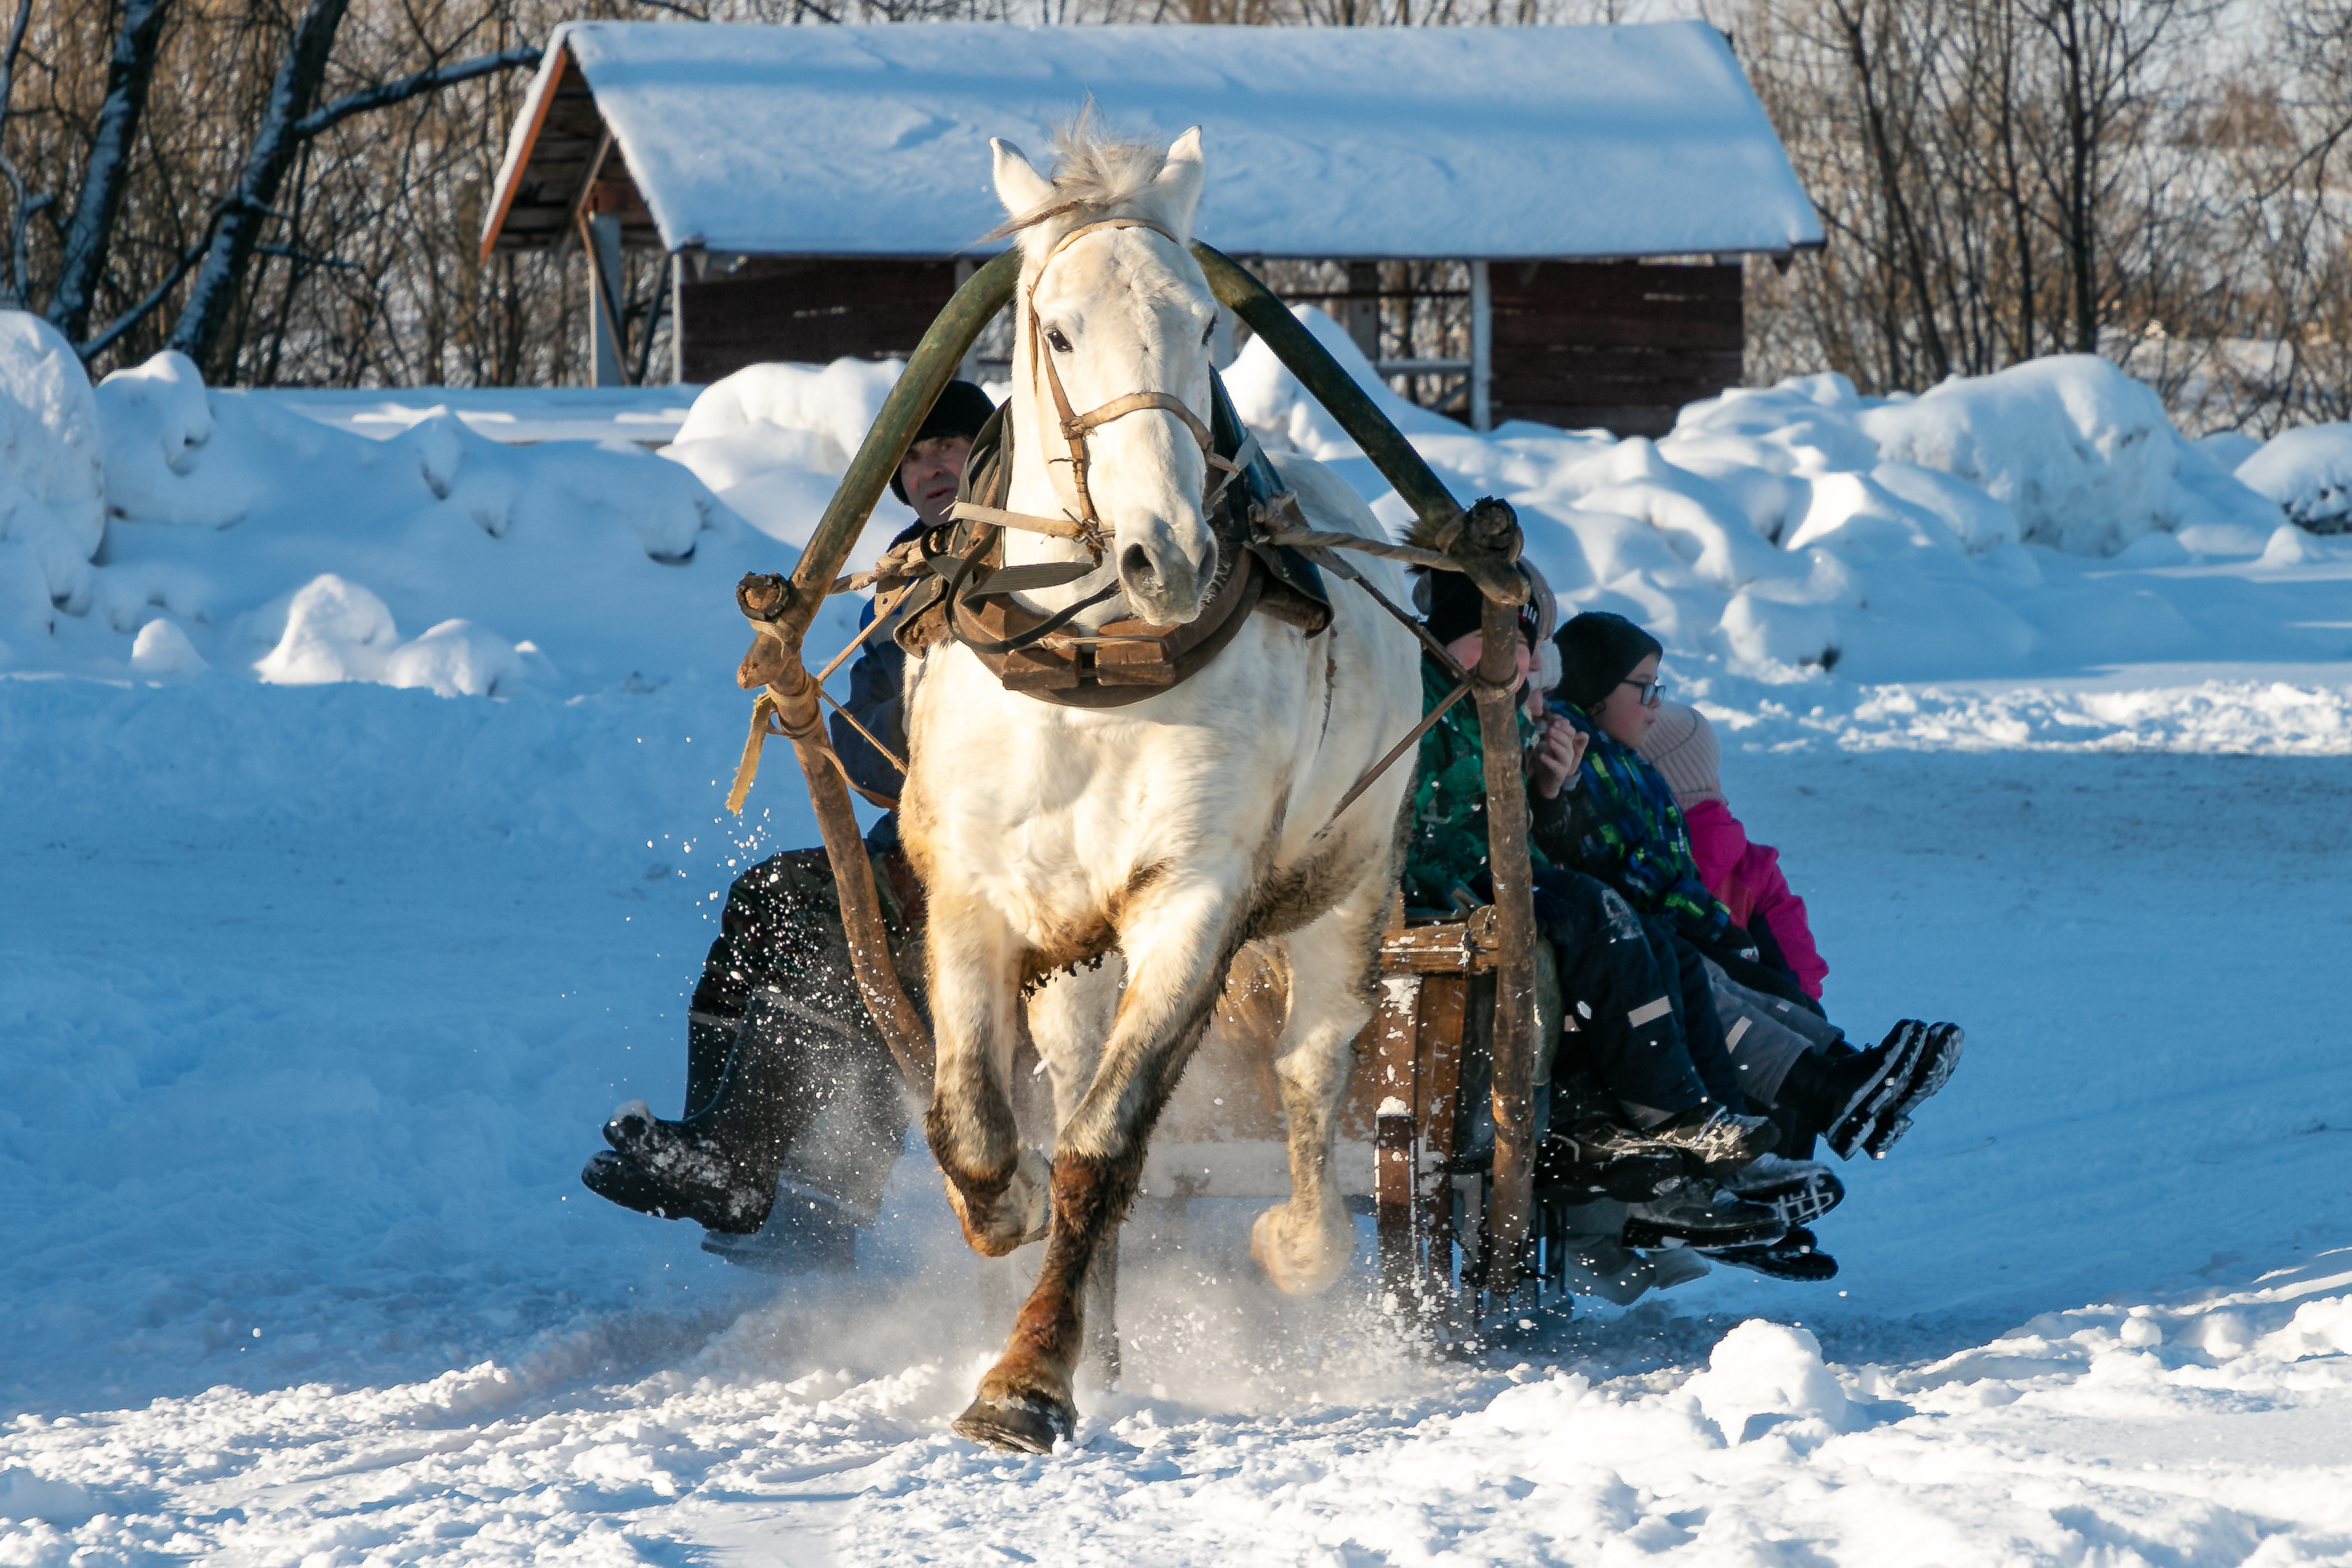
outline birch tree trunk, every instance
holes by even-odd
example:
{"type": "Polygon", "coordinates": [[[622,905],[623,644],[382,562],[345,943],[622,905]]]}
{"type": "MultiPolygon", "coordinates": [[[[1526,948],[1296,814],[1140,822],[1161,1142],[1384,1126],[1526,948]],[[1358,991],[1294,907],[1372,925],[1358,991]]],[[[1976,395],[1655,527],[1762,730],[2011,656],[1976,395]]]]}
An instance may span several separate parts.
{"type": "Polygon", "coordinates": [[[79,342],[86,335],[97,287],[104,273],[109,244],[130,174],[129,162],[154,73],[160,39],[171,0],[127,0],[109,66],[106,92],[98,116],[97,130],[74,212],[66,230],[58,275],[46,316],[70,341],[79,342]]]}
{"type": "Polygon", "coordinates": [[[215,382],[234,379],[215,361],[221,337],[280,186],[304,141],[296,126],[317,104],[335,37],[349,8],[350,0],[313,0],[294,31],[276,78],[262,122],[256,131],[237,185],[226,201],[185,305],[168,340],[168,346],[187,355],[215,382]]]}

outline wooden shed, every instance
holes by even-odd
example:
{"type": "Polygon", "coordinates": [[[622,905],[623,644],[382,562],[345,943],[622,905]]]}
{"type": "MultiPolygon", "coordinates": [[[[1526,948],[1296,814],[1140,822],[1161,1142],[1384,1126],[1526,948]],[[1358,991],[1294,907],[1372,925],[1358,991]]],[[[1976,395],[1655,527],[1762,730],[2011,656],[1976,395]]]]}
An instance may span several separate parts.
{"type": "Polygon", "coordinates": [[[1743,256],[1819,246],[1820,225],[1724,35],[1704,25],[1440,28],[933,26],[783,26],[582,23],[558,28],[513,134],[482,236],[483,252],[576,246],[592,271],[600,381],[626,376],[628,340],[667,314],[672,378],[708,382],[752,362],[905,355],[963,276],[997,247],[979,239],[998,221],[986,139],[1004,135],[1043,161],[1054,126],[1093,98],[1115,128],[1165,138],[1201,123],[1210,162],[1200,237],[1265,271],[1279,291],[1330,308],[1383,373],[1486,428],[1508,419],[1656,434],[1677,406],[1741,381],[1743,256]],[[666,287],[633,315],[614,287],[625,249],[666,256],[666,287]],[[1438,338],[1397,331],[1415,299],[1450,299],[1438,338]]]}

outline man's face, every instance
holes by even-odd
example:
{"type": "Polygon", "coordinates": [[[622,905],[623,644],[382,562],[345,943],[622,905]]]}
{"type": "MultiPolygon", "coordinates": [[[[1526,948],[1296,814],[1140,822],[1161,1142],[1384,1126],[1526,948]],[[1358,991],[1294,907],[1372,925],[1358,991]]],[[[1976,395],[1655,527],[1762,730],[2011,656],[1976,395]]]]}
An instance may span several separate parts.
{"type": "Polygon", "coordinates": [[[948,511],[954,501],[961,472],[971,447],[971,440],[961,435],[926,439],[912,445],[902,462],[898,476],[911,506],[924,523],[936,528],[949,522],[948,511]]]}

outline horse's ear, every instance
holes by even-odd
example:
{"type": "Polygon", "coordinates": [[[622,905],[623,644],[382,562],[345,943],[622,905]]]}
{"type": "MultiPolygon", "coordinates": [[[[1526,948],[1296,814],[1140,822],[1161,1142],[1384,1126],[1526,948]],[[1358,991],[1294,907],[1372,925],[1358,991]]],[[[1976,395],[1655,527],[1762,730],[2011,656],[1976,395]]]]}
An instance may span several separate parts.
{"type": "Polygon", "coordinates": [[[1163,168],[1153,181],[1152,194],[1161,223],[1171,231],[1189,240],[1202,189],[1203,169],[1200,126],[1186,130],[1171,144],[1163,168]]]}
{"type": "Polygon", "coordinates": [[[1038,173],[1021,149],[1004,139],[992,138],[994,188],[1008,215],[1018,219],[1049,204],[1054,194],[1053,183],[1038,173]]]}

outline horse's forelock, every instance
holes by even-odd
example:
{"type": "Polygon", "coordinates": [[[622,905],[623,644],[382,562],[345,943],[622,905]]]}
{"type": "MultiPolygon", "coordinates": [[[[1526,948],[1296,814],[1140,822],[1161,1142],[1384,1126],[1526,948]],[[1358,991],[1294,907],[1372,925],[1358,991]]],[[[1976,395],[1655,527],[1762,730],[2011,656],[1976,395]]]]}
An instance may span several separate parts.
{"type": "Polygon", "coordinates": [[[1077,115],[1054,129],[1055,162],[1051,179],[1053,196],[1034,208],[1008,219],[990,238],[1018,235],[1027,248],[1050,247],[1063,234],[1090,223],[1122,217],[1162,218],[1153,199],[1156,180],[1167,163],[1167,149],[1151,142],[1112,136],[1096,122],[1095,107],[1090,101],[1077,115]]]}

